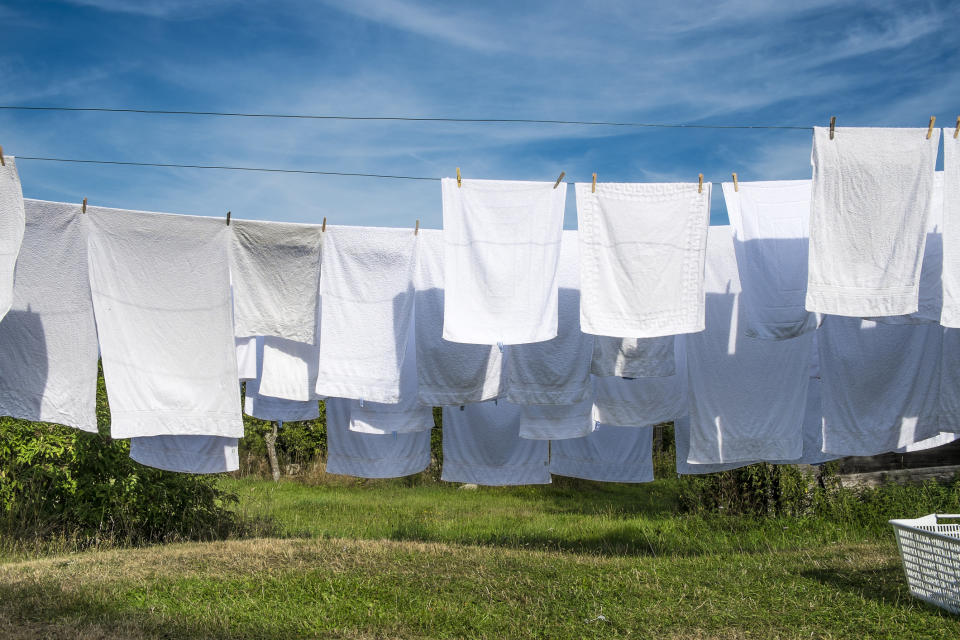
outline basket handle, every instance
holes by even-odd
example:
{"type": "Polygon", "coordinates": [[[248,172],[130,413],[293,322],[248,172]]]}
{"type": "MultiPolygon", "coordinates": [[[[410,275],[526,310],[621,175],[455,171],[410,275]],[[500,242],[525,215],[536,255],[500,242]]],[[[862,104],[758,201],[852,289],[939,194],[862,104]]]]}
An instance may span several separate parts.
{"type": "Polygon", "coordinates": [[[960,514],[934,514],[936,519],[938,522],[942,519],[960,519],[960,514]]]}

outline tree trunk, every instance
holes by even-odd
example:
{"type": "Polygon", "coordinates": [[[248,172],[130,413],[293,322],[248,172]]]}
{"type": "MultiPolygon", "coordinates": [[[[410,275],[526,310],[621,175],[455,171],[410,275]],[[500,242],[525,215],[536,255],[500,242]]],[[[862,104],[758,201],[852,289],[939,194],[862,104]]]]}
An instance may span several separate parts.
{"type": "Polygon", "coordinates": [[[266,444],[269,461],[272,473],[273,481],[278,482],[280,478],[280,471],[278,463],[275,445],[278,433],[278,423],[274,421],[272,433],[265,434],[264,439],[266,444]]]}

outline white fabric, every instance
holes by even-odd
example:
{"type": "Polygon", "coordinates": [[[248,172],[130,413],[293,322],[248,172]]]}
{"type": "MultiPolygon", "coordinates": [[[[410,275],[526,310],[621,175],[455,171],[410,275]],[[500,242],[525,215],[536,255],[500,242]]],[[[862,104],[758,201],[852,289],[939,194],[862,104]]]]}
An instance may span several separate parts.
{"type": "Polygon", "coordinates": [[[816,329],[816,316],[805,309],[808,261],[811,180],[740,182],[737,190],[732,183],[723,183],[722,188],[732,229],[743,300],[747,310],[743,332],[747,336],[765,339],[779,340],[792,338],[816,329]]]}
{"type": "Polygon", "coordinates": [[[319,400],[315,398],[308,400],[293,400],[263,395],[259,392],[265,360],[266,338],[258,337],[256,341],[256,357],[254,358],[257,368],[254,377],[246,382],[243,409],[244,413],[261,420],[287,422],[307,421],[319,418],[319,400]]]}
{"type": "Polygon", "coordinates": [[[262,339],[261,369],[258,393],[262,396],[298,401],[316,400],[315,388],[319,363],[319,346],[265,335],[262,339]]]}
{"type": "Polygon", "coordinates": [[[470,483],[494,486],[550,483],[548,441],[523,439],[519,434],[522,407],[501,401],[468,404],[461,408],[444,406],[442,428],[443,450],[442,481],[470,483]]]}
{"type": "Polygon", "coordinates": [[[256,379],[257,375],[258,366],[257,351],[257,337],[247,337],[245,338],[235,338],[235,346],[237,358],[238,378],[242,380],[256,379]]]}
{"type": "Polygon", "coordinates": [[[421,472],[430,465],[430,430],[411,433],[396,433],[380,435],[351,431],[349,427],[352,401],[339,398],[329,398],[325,401],[328,455],[326,465],[326,473],[368,478],[388,478],[405,476],[421,472]]]}
{"type": "Polygon", "coordinates": [[[927,450],[940,447],[954,442],[960,439],[960,434],[947,432],[941,432],[940,434],[895,450],[898,453],[909,453],[927,450]]]}
{"type": "Polygon", "coordinates": [[[600,424],[596,430],[586,437],[551,442],[550,470],[552,474],[605,482],[638,483],[650,482],[654,480],[652,449],[653,427],[625,427],[600,424]]]}
{"type": "Polygon", "coordinates": [[[311,344],[317,343],[317,298],[320,269],[321,227],[317,225],[239,220],[231,222],[231,271],[234,290],[235,336],[270,336],[311,344]]]}
{"type": "Polygon", "coordinates": [[[593,415],[593,403],[592,394],[585,399],[574,404],[554,405],[521,405],[521,410],[519,434],[521,438],[536,440],[560,440],[570,438],[579,438],[591,433],[595,427],[595,421],[593,415]]]}
{"type": "Polygon", "coordinates": [[[688,462],[690,447],[690,419],[687,415],[674,421],[674,431],[676,454],[676,471],[678,475],[698,475],[722,472],[740,468],[757,462],[757,460],[751,460],[714,464],[696,464],[688,462]]]}
{"type": "Polygon", "coordinates": [[[806,310],[845,316],[890,316],[918,312],[919,279],[931,206],[935,166],[940,136],[939,130],[927,141],[927,129],[837,128],[835,138],[830,141],[828,128],[814,127],[813,157],[813,184],[811,203],[809,261],[806,310]]]}
{"type": "Polygon", "coordinates": [[[196,474],[231,472],[239,469],[238,439],[215,436],[185,435],[174,436],[168,435],[147,437],[135,437],[130,439],[130,457],[141,464],[151,467],[169,471],[196,474]]]}
{"type": "Polygon", "coordinates": [[[222,219],[87,207],[90,228],[88,243],[89,272],[104,373],[111,412],[111,435],[115,438],[163,435],[212,435],[241,438],[244,434],[241,413],[236,354],[233,331],[228,251],[229,229],[222,219]]]}
{"type": "Polygon", "coordinates": [[[409,324],[412,320],[414,296],[412,276],[416,261],[417,235],[410,229],[328,226],[324,238],[320,284],[321,312],[320,360],[315,392],[321,396],[359,399],[387,403],[398,403],[400,391],[400,371],[405,354],[409,324]]]}
{"type": "Polygon", "coordinates": [[[674,355],[674,336],[666,336],[654,338],[618,338],[603,336],[594,336],[594,342],[591,366],[591,373],[596,376],[611,376],[635,378],[673,376],[676,371],[674,355]]]}
{"type": "Polygon", "coordinates": [[[803,455],[803,421],[807,396],[813,331],[788,340],[763,340],[744,336],[740,330],[745,314],[730,227],[710,227],[705,280],[707,327],[703,332],[686,336],[690,407],[689,462],[703,464],[764,460],[793,460],[803,455]]]}
{"type": "Polygon", "coordinates": [[[566,183],[530,182],[517,181],[463,180],[460,188],[455,179],[443,178],[442,183],[443,223],[446,280],[443,338],[455,342],[511,345],[549,340],[557,335],[558,311],[558,264],[566,196],[566,183]]]}
{"type": "Polygon", "coordinates": [[[593,336],[581,332],[579,322],[580,294],[577,231],[563,231],[559,271],[559,316],[557,337],[547,341],[510,347],[506,363],[505,395],[507,400],[516,404],[561,405],[581,402],[591,394],[590,369],[593,347],[593,336]]]}
{"type": "Polygon", "coordinates": [[[872,456],[897,449],[939,434],[939,409],[941,358],[943,329],[935,324],[892,325],[854,318],[826,316],[819,331],[820,362],[823,410],[823,450],[838,455],[872,456]]]}
{"type": "Polygon", "coordinates": [[[444,250],[442,232],[435,230],[421,230],[416,279],[415,325],[417,366],[419,387],[418,393],[421,404],[438,406],[457,405],[493,399],[499,396],[503,371],[502,352],[495,346],[451,342],[443,339],[444,279],[444,250]]]}
{"type": "Polygon", "coordinates": [[[802,464],[817,465],[842,457],[835,454],[826,453],[822,451],[823,440],[822,425],[822,381],[818,378],[811,378],[808,383],[807,397],[802,427],[803,448],[801,457],[791,460],[778,461],[783,464],[802,464]]]}
{"type": "Polygon", "coordinates": [[[711,183],[705,183],[701,194],[697,184],[677,183],[650,184],[598,183],[594,194],[589,183],[576,183],[581,270],[581,327],[584,332],[604,336],[635,338],[663,336],[701,331],[704,323],[703,275],[705,246],[710,213],[711,183]]]}
{"type": "Polygon", "coordinates": [[[25,212],[21,184],[13,156],[5,156],[5,166],[0,166],[0,321],[4,317],[13,304],[14,294],[14,271],[25,230],[25,212]]]}
{"type": "Polygon", "coordinates": [[[943,432],[960,433],[960,330],[952,328],[944,328],[942,338],[942,356],[940,373],[938,410],[939,418],[939,430],[943,432]]]}
{"type": "Polygon", "coordinates": [[[952,129],[944,129],[943,198],[942,202],[943,214],[942,258],[943,262],[942,280],[943,292],[943,306],[940,321],[943,326],[960,329],[960,138],[954,138],[952,129]]]}
{"type": "Polygon", "coordinates": [[[12,307],[0,323],[0,414],[27,420],[62,424],[91,432],[97,432],[96,406],[98,343],[87,269],[87,223],[79,204],[61,204],[27,199],[25,203],[25,230],[15,272],[12,307]]]}
{"type": "Polygon", "coordinates": [[[593,415],[595,420],[603,425],[633,427],[652,425],[672,420],[688,413],[688,386],[686,370],[685,338],[682,336],[674,342],[676,369],[674,375],[631,379],[618,377],[593,377],[595,391],[593,415]]]}

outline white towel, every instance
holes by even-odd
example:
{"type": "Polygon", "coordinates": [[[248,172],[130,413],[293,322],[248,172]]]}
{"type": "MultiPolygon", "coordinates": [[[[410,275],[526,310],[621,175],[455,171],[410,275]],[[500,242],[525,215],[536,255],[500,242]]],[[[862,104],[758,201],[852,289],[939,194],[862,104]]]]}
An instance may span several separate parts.
{"type": "Polygon", "coordinates": [[[942,251],[943,268],[942,275],[943,297],[943,307],[940,322],[944,327],[960,328],[960,138],[954,138],[951,129],[944,129],[943,194],[942,206],[943,210],[943,246],[942,251]]]}
{"type": "Polygon", "coordinates": [[[468,404],[461,408],[444,406],[442,428],[443,450],[442,481],[469,483],[494,486],[534,484],[549,484],[551,480],[549,470],[549,441],[522,439],[519,434],[521,407],[502,401],[468,404]]]}
{"type": "Polygon", "coordinates": [[[261,368],[258,393],[262,396],[298,401],[316,401],[315,388],[319,363],[319,346],[265,335],[262,340],[261,368]]]}
{"type": "Polygon", "coordinates": [[[684,416],[674,421],[674,431],[676,454],[676,471],[678,475],[698,475],[716,473],[740,468],[757,462],[757,460],[747,460],[735,462],[707,464],[697,464],[688,462],[691,431],[690,417],[684,416]]]}
{"type": "Polygon", "coordinates": [[[594,194],[589,183],[576,183],[581,267],[581,327],[584,332],[598,335],[630,338],[663,336],[701,331],[704,325],[703,273],[705,246],[710,213],[711,183],[705,183],[700,194],[697,184],[676,183],[650,184],[598,183],[594,194]]]}
{"type": "Polygon", "coordinates": [[[562,440],[551,443],[550,470],[552,474],[604,482],[637,483],[652,482],[654,478],[652,452],[653,427],[628,427],[600,425],[589,435],[581,438],[562,440]]]}
{"type": "Polygon", "coordinates": [[[635,378],[673,376],[676,371],[674,355],[674,336],[667,336],[652,338],[616,338],[604,336],[594,336],[594,343],[591,367],[591,373],[596,376],[611,376],[635,378]]]}
{"type": "Polygon", "coordinates": [[[593,349],[593,336],[581,332],[579,321],[580,297],[577,231],[563,231],[559,272],[559,319],[557,337],[547,341],[510,347],[506,363],[505,395],[508,401],[518,404],[549,405],[563,405],[581,402],[591,395],[590,368],[593,349]]]}
{"type": "Polygon", "coordinates": [[[788,340],[763,340],[744,336],[740,328],[746,316],[745,302],[740,295],[741,290],[730,227],[710,227],[705,278],[707,326],[704,332],[686,336],[687,369],[689,382],[690,414],[689,463],[704,464],[766,460],[797,459],[803,454],[803,422],[807,397],[813,331],[788,340]]]}
{"type": "Polygon", "coordinates": [[[349,429],[352,401],[339,398],[328,398],[325,402],[328,452],[326,466],[327,473],[367,478],[387,478],[400,477],[419,473],[430,465],[430,430],[411,433],[396,433],[381,435],[355,432],[349,429]]]}
{"type": "Polygon", "coordinates": [[[231,222],[231,270],[234,290],[235,336],[271,336],[311,344],[317,343],[317,297],[320,269],[321,227],[317,225],[239,220],[231,222]]]}
{"type": "Polygon", "coordinates": [[[0,414],[26,420],[57,423],[92,432],[97,432],[96,405],[98,343],[87,269],[87,218],[81,215],[80,204],[61,204],[27,199],[25,203],[25,230],[15,272],[12,307],[0,323],[0,414]]]}
{"type": "Polygon", "coordinates": [[[135,437],[130,439],[130,457],[141,464],[151,467],[169,471],[196,474],[204,474],[230,472],[239,470],[238,439],[215,436],[183,435],[163,435],[147,437],[135,437]]]}
{"type": "Polygon", "coordinates": [[[898,453],[909,453],[936,448],[952,443],[960,439],[960,433],[942,432],[940,434],[895,450],[898,453]]]}
{"type": "Polygon", "coordinates": [[[308,400],[293,400],[269,396],[261,394],[260,388],[265,360],[265,338],[258,337],[255,344],[256,350],[255,361],[257,368],[254,376],[246,382],[243,409],[244,413],[261,420],[287,422],[307,421],[319,418],[319,400],[315,398],[308,400]]]}
{"type": "Polygon", "coordinates": [[[815,127],[812,157],[813,166],[808,281],[805,307],[810,311],[849,316],[888,316],[918,312],[918,287],[928,219],[931,211],[932,191],[940,131],[926,140],[927,129],[837,128],[835,138],[830,141],[828,128],[815,127]]]}
{"type": "Polygon", "coordinates": [[[25,229],[25,215],[21,184],[13,156],[5,156],[5,166],[0,166],[0,318],[1,320],[12,306],[14,298],[14,272],[25,229]]]}
{"type": "Polygon", "coordinates": [[[229,229],[222,219],[126,211],[89,206],[86,215],[91,226],[88,241],[89,273],[106,385],[111,407],[111,435],[115,438],[163,435],[214,435],[239,438],[244,436],[233,329],[228,251],[229,229]]]}
{"type": "Polygon", "coordinates": [[[942,339],[942,356],[940,373],[938,410],[939,416],[939,430],[943,432],[960,433],[960,330],[952,328],[944,328],[942,339]]]}
{"type": "Polygon", "coordinates": [[[751,337],[776,340],[788,339],[816,329],[816,316],[805,309],[807,282],[811,180],[784,181],[740,182],[737,190],[732,183],[723,183],[722,188],[733,233],[736,256],[742,289],[742,298],[747,310],[744,334],[751,337]]]}
{"type": "Polygon", "coordinates": [[[826,316],[819,331],[820,362],[823,410],[823,450],[838,455],[872,456],[897,449],[939,434],[939,407],[942,337],[943,329],[935,324],[892,325],[854,318],[826,316]]]}
{"type": "Polygon", "coordinates": [[[674,342],[675,374],[668,376],[629,379],[618,377],[593,377],[595,393],[593,415],[595,420],[603,425],[632,427],[647,426],[672,420],[688,413],[688,389],[684,343],[686,339],[682,336],[674,342]]]}
{"type": "Polygon", "coordinates": [[[579,438],[589,434],[595,429],[595,421],[593,415],[593,399],[591,394],[585,399],[574,404],[554,405],[521,405],[521,410],[519,434],[521,438],[536,440],[552,440],[557,441],[569,438],[579,438]]]}
{"type": "Polygon", "coordinates": [[[497,398],[500,394],[502,372],[502,351],[495,346],[451,342],[443,339],[444,279],[444,252],[442,232],[435,230],[421,230],[416,279],[415,323],[416,337],[416,351],[420,402],[426,405],[458,405],[497,398]]]}
{"type": "Polygon", "coordinates": [[[235,338],[235,345],[237,357],[238,377],[241,380],[255,379],[257,376],[258,365],[257,350],[257,337],[248,337],[246,338],[235,338]]]}
{"type": "Polygon", "coordinates": [[[324,239],[320,285],[322,302],[319,370],[316,385],[316,393],[321,396],[359,399],[387,403],[398,403],[400,390],[400,371],[405,353],[406,338],[413,311],[414,294],[412,277],[416,261],[417,236],[412,229],[328,226],[324,239]]]}
{"type": "Polygon", "coordinates": [[[442,182],[446,285],[443,338],[455,342],[510,345],[550,340],[557,335],[558,309],[558,264],[567,184],[516,181],[464,180],[459,188],[455,179],[444,178],[442,182]]]}

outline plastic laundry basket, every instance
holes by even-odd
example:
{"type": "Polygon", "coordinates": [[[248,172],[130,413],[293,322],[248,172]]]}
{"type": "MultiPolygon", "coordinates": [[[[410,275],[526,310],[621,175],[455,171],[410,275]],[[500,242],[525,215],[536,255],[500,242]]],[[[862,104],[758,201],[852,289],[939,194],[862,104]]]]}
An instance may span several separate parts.
{"type": "Polygon", "coordinates": [[[960,614],[960,514],[931,514],[915,519],[896,519],[888,521],[893,525],[910,592],[916,597],[956,614],[960,614]],[[940,523],[952,518],[954,523],[940,523]]]}

